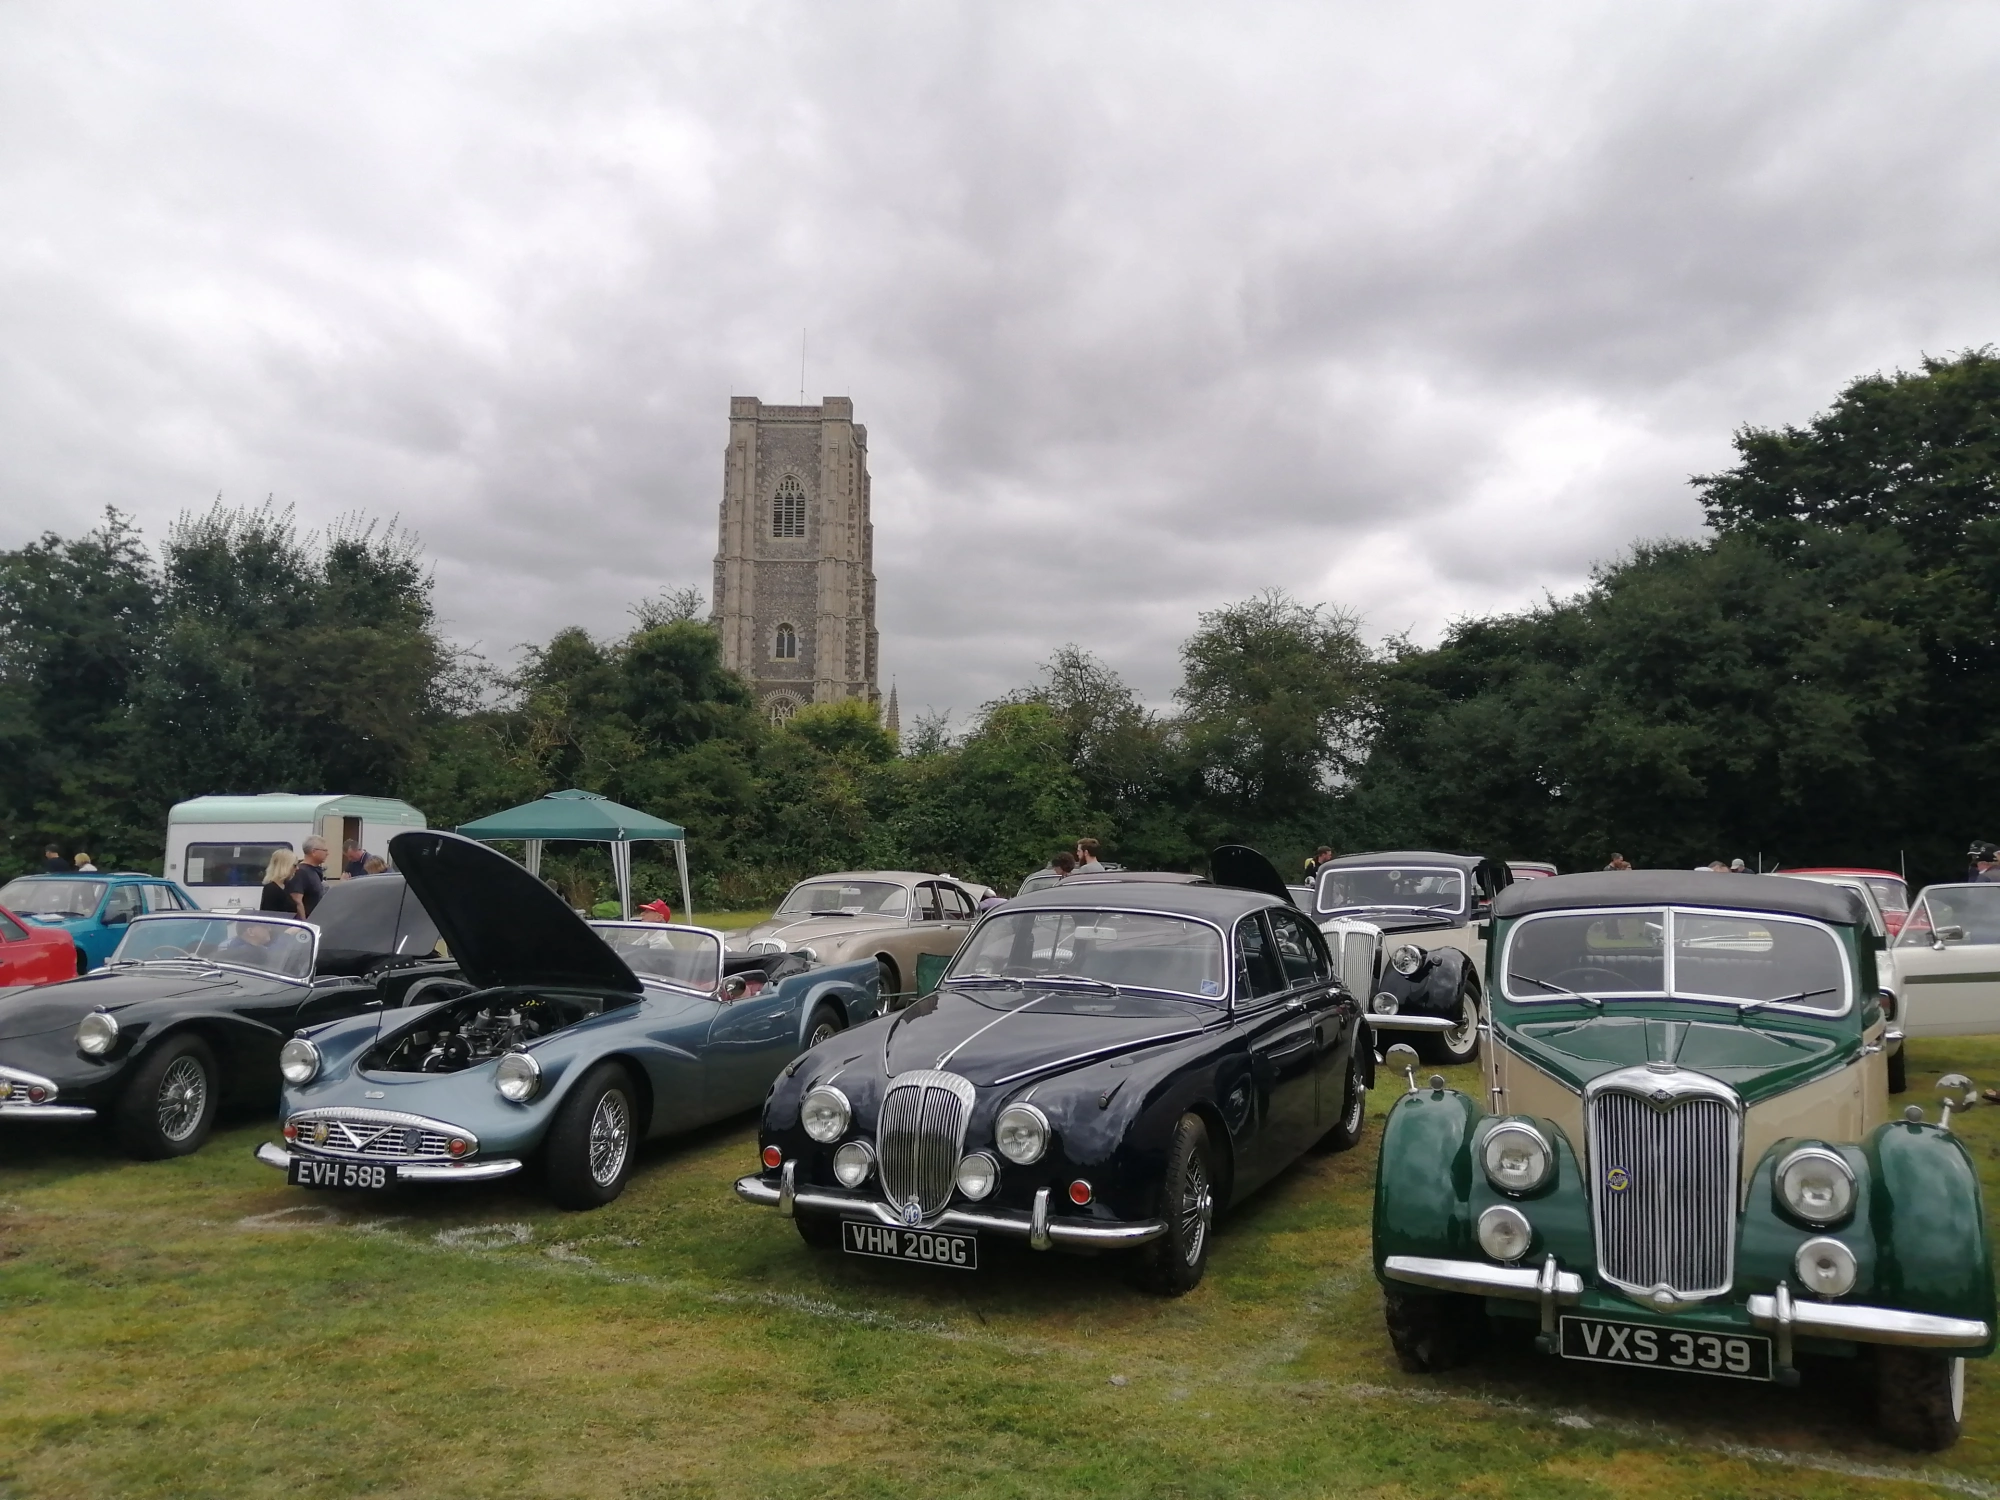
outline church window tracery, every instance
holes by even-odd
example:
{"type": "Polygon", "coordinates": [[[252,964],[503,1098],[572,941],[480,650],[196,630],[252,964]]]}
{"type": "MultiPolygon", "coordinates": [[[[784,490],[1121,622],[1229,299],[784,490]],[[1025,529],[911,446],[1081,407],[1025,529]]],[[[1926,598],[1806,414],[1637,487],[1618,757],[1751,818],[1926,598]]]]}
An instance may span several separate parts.
{"type": "Polygon", "coordinates": [[[802,485],[796,477],[787,475],[780,480],[774,495],[772,517],[773,536],[780,538],[803,538],[806,533],[806,496],[802,485]]]}
{"type": "Polygon", "coordinates": [[[776,628],[772,655],[775,660],[796,660],[798,656],[798,640],[795,628],[790,623],[782,623],[776,628]]]}
{"type": "Polygon", "coordinates": [[[770,696],[765,702],[770,723],[775,727],[781,726],[796,714],[800,706],[799,700],[789,693],[778,693],[770,696]]]}

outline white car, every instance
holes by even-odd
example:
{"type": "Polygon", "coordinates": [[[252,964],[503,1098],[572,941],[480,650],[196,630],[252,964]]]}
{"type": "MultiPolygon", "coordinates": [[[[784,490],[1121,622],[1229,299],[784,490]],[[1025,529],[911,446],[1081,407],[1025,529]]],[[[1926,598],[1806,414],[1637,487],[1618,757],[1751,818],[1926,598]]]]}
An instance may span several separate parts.
{"type": "Polygon", "coordinates": [[[1900,1028],[1909,1036],[2000,1034],[2000,884],[1956,883],[1927,886],[1919,895],[1889,951],[1898,992],[1900,1028]]]}

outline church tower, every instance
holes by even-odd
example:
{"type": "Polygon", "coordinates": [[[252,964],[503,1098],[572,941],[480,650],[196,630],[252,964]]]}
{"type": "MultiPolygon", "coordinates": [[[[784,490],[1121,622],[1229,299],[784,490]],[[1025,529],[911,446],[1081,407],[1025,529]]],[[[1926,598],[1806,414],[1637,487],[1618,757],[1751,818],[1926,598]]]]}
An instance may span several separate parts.
{"type": "Polygon", "coordinates": [[[806,703],[858,700],[880,705],[866,428],[854,422],[851,399],[828,396],[817,406],[770,406],[753,397],[732,397],[713,591],[713,618],[721,637],[723,662],[753,683],[759,702],[774,722],[781,722],[806,703]]]}

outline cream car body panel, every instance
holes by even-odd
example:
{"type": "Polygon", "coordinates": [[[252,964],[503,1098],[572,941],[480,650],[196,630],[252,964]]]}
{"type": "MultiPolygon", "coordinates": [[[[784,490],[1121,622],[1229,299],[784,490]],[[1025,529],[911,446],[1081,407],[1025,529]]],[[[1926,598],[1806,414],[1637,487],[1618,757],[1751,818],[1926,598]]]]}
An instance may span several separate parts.
{"type": "Polygon", "coordinates": [[[731,936],[731,952],[784,951],[810,946],[823,963],[844,963],[875,956],[894,969],[893,978],[884,970],[884,993],[910,994],[917,981],[918,959],[926,954],[949,959],[970,932],[978,907],[966,885],[948,877],[907,871],[856,871],[812,877],[794,887],[772,919],[731,936]],[[867,899],[848,903],[843,915],[784,914],[783,905],[818,903],[839,911],[836,892],[844,889],[859,892],[867,899]],[[885,885],[901,892],[900,904],[890,899],[883,910],[852,910],[879,904],[885,885]]]}

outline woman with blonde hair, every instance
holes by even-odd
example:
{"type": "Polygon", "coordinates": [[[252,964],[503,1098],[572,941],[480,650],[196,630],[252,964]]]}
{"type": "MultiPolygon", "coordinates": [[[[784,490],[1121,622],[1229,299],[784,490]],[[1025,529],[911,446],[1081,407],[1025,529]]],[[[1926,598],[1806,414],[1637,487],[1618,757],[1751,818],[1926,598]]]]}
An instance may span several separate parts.
{"type": "Polygon", "coordinates": [[[299,863],[298,855],[288,847],[279,847],[272,852],[264,873],[260,911],[291,916],[298,916],[297,904],[286,888],[299,863]]]}

